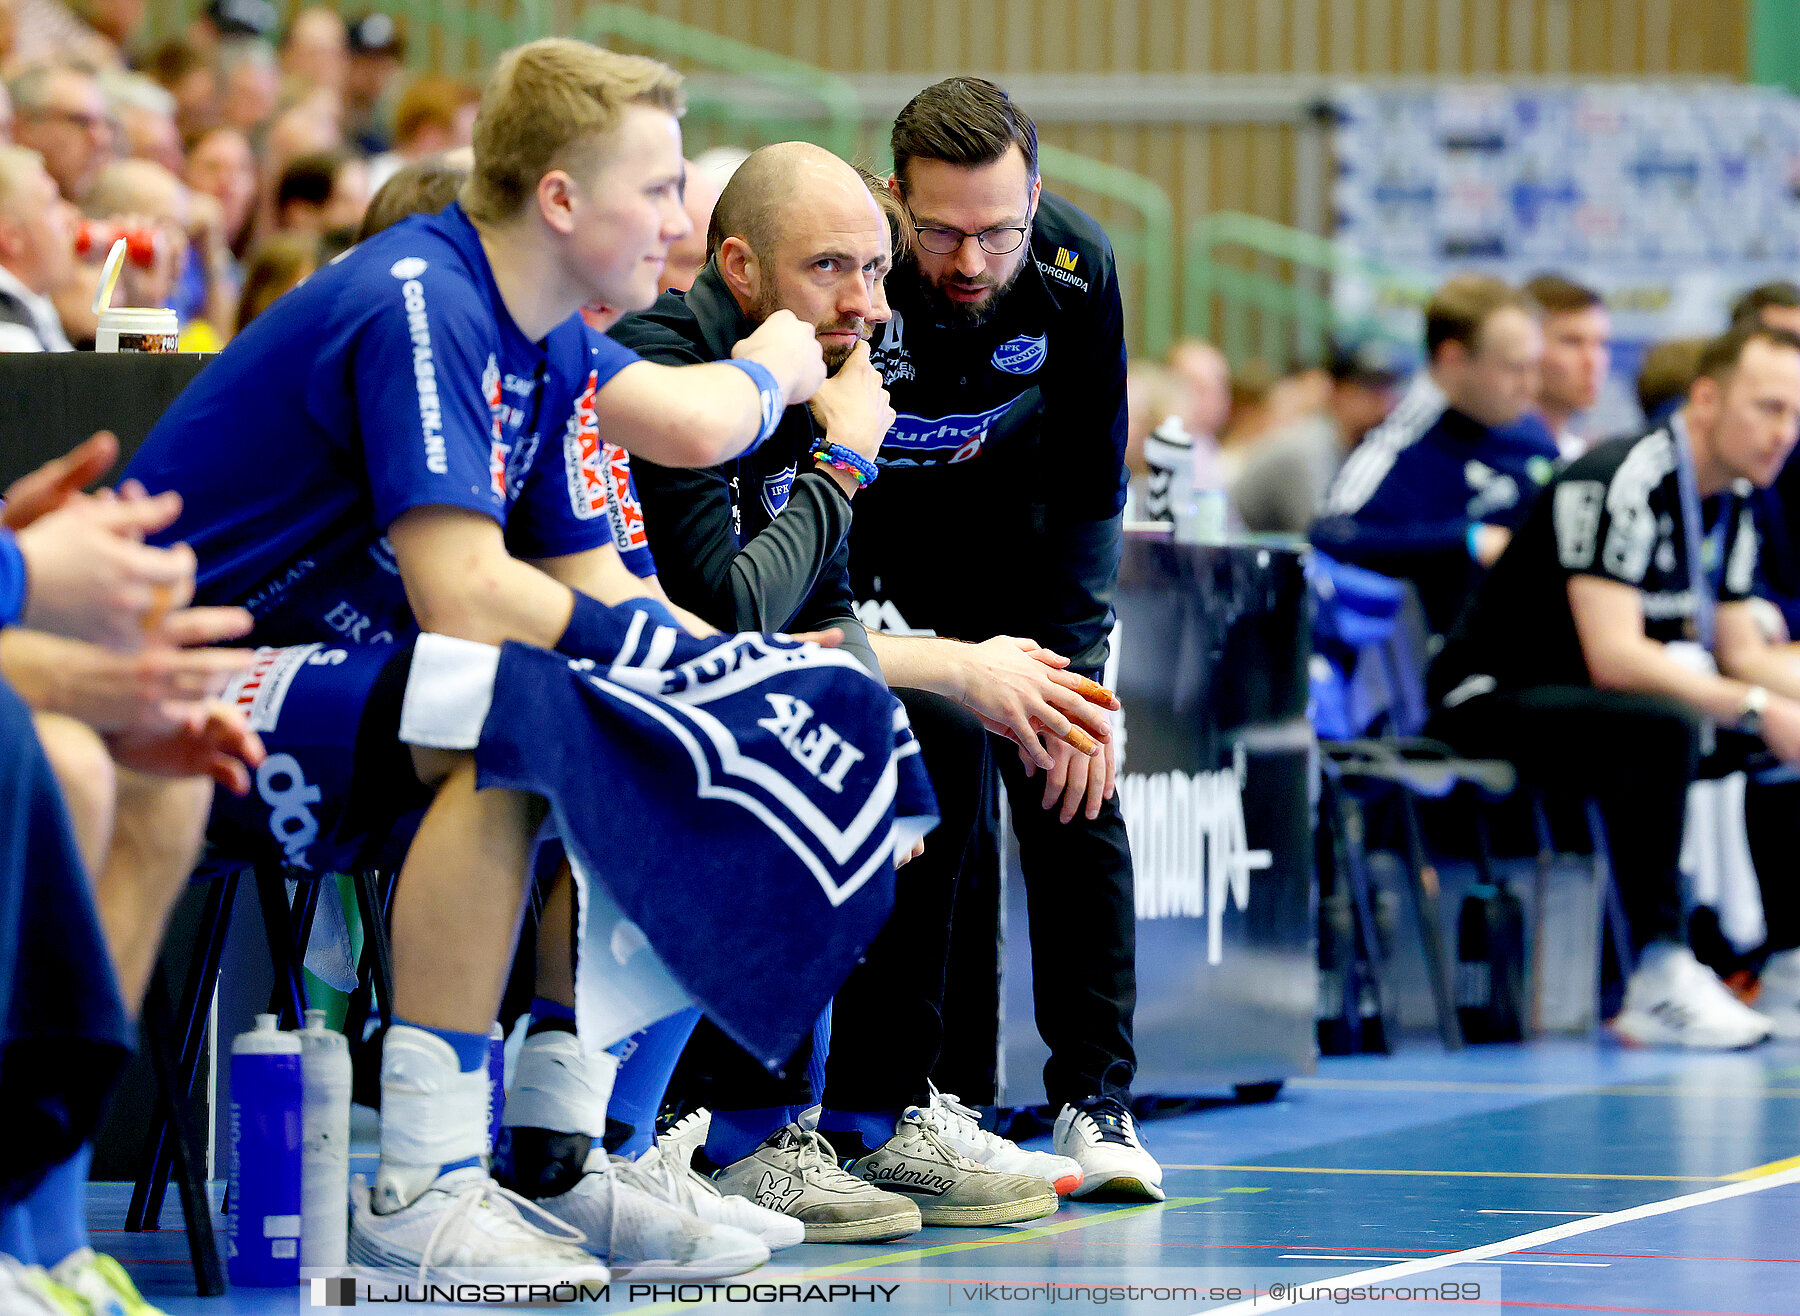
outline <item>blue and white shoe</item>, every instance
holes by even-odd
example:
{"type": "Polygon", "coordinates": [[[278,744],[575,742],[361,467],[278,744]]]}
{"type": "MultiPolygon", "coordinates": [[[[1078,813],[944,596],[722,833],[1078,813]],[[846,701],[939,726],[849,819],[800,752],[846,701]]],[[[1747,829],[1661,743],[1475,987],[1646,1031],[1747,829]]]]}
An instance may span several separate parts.
{"type": "Polygon", "coordinates": [[[1052,1139],[1056,1154],[1070,1158],[1080,1166],[1083,1178],[1073,1196],[1079,1199],[1101,1194],[1139,1197],[1155,1201],[1164,1201],[1161,1167],[1139,1141],[1134,1117],[1123,1103],[1113,1098],[1092,1098],[1075,1105],[1064,1105],[1056,1120],[1052,1139]]]}

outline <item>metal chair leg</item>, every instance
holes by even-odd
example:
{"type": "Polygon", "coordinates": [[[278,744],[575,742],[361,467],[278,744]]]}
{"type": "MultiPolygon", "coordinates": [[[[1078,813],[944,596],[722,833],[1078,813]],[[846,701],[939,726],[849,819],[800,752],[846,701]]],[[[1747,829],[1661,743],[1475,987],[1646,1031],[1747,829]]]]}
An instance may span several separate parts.
{"type": "MultiPolygon", "coordinates": [[[[200,918],[201,933],[179,1005],[180,1036],[174,1040],[176,1063],[172,1092],[184,1111],[190,1101],[200,1070],[209,1011],[217,980],[240,873],[233,871],[211,882],[200,918]]],[[[174,1150],[169,1120],[160,1117],[153,1124],[144,1169],[135,1185],[125,1224],[127,1232],[157,1230],[174,1150]]],[[[175,1022],[167,1017],[166,1005],[160,1016],[144,1015],[147,1033],[166,1023],[172,1037],[175,1022]]],[[[152,988],[166,994],[159,968],[152,976],[152,988]]]]}
{"type": "Polygon", "coordinates": [[[1438,877],[1424,846],[1422,828],[1415,802],[1408,791],[1395,791],[1399,800],[1406,837],[1408,885],[1418,927],[1441,1038],[1446,1049],[1454,1051],[1462,1048],[1463,1040],[1441,937],[1438,877]]]}
{"type": "Polygon", "coordinates": [[[165,986],[160,975],[153,975],[145,998],[143,1034],[156,1077],[160,1114],[172,1133],[173,1167],[179,1190],[198,1295],[208,1297],[223,1295],[226,1289],[212,1227],[210,1205],[202,1177],[205,1164],[204,1151],[187,1118],[187,1101],[177,1097],[177,1066],[168,1041],[175,1030],[165,986]]]}

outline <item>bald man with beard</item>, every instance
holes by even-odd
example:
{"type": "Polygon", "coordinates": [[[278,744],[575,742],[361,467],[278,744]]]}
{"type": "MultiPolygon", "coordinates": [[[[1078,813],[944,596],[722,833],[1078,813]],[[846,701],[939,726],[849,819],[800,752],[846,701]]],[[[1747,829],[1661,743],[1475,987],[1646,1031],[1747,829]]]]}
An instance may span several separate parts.
{"type": "MultiPolygon", "coordinates": [[[[892,255],[889,223],[862,176],[836,156],[806,143],[782,143],[753,153],[727,183],[712,213],[705,263],[687,294],[665,292],[650,310],[623,320],[611,333],[648,360],[673,364],[721,360],[761,321],[783,309],[814,325],[831,375],[808,406],[790,408],[775,435],[753,454],[728,465],[693,472],[634,461],[651,546],[669,597],[722,629],[804,631],[841,627],[847,647],[890,684],[909,712],[944,818],[899,881],[894,915],[835,1001],[822,1116],[816,1130],[798,1116],[812,1101],[805,1047],[774,1077],[711,1025],[702,1024],[683,1061],[683,1093],[710,1109],[702,1151],[700,1122],[680,1126],[666,1145],[714,1174],[716,1187],[800,1219],[809,1241],[867,1242],[897,1237],[924,1224],[990,1225],[1035,1219],[1056,1210],[1056,1180],[1072,1188],[1073,1163],[1023,1150],[980,1131],[928,1083],[942,1036],[941,1006],[954,895],[964,865],[991,861],[992,770],[986,731],[997,728],[1035,746],[1034,721],[1059,734],[1104,733],[1104,721],[1083,696],[1101,698],[1030,640],[1001,637],[976,646],[931,638],[867,635],[852,613],[846,551],[852,505],[894,416],[868,355],[867,334],[889,315],[881,285],[892,255]]],[[[620,1073],[609,1115],[639,1126],[655,1114],[675,1049],[663,1037],[640,1049],[620,1073]],[[662,1069],[643,1073],[653,1053],[668,1057],[662,1069]]]]}

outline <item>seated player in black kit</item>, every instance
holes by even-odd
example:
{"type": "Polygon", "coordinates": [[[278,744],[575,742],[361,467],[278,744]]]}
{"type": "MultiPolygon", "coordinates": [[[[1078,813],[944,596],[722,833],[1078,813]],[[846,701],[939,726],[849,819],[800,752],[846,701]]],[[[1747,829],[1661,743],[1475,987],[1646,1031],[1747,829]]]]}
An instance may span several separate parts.
{"type": "Polygon", "coordinates": [[[1751,324],[1708,343],[1684,407],[1658,430],[1601,444],[1556,476],[1478,592],[1430,672],[1435,733],[1466,753],[1514,760],[1527,781],[1594,795],[1600,804],[1638,961],[1614,1028],[1631,1041],[1709,1048],[1746,1047],[1771,1034],[1800,1037],[1800,896],[1792,877],[1793,856],[1800,847],[1800,784],[1751,785],[1746,809],[1769,933],[1760,1011],[1741,1005],[1683,944],[1679,858],[1687,790],[1717,727],[1720,757],[1742,759],[1746,743],[1788,764],[1800,763],[1800,670],[1762,637],[1747,602],[1760,549],[1744,495],[1772,481],[1800,436],[1800,337],[1751,324]]]}

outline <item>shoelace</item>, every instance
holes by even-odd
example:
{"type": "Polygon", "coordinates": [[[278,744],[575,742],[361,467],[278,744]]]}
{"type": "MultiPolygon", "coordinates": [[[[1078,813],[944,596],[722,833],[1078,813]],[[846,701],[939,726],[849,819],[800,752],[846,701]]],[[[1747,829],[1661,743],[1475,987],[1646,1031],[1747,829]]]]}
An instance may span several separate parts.
{"type": "Polygon", "coordinates": [[[967,1170],[985,1170],[984,1166],[954,1149],[946,1141],[934,1118],[934,1112],[918,1107],[909,1107],[903,1115],[901,1124],[914,1124],[919,1136],[950,1165],[967,1170]]]}
{"type": "Polygon", "coordinates": [[[1088,1121],[1099,1140],[1127,1146],[1141,1150],[1136,1134],[1132,1117],[1121,1103],[1110,1099],[1097,1104],[1092,1110],[1080,1110],[1079,1117],[1088,1121]]]}
{"type": "Polygon", "coordinates": [[[849,1173],[840,1166],[833,1151],[823,1136],[815,1130],[801,1128],[791,1139],[798,1149],[797,1160],[803,1178],[807,1170],[816,1170],[824,1183],[840,1187],[866,1188],[865,1181],[849,1173]]]}
{"type": "Polygon", "coordinates": [[[996,1151],[1005,1141],[996,1134],[980,1126],[980,1113],[961,1102],[956,1094],[944,1093],[929,1085],[933,1100],[933,1111],[955,1126],[955,1133],[988,1153],[996,1151]]]}
{"type": "Polygon", "coordinates": [[[534,1202],[502,1186],[489,1177],[472,1183],[458,1195],[434,1227],[421,1254],[418,1277],[421,1286],[428,1283],[428,1272],[435,1249],[448,1228],[494,1200],[513,1206],[520,1217],[512,1222],[519,1228],[546,1240],[578,1244],[586,1237],[582,1231],[566,1224],[534,1202]],[[519,1207],[547,1221],[552,1228],[546,1229],[525,1218],[519,1207]]]}

